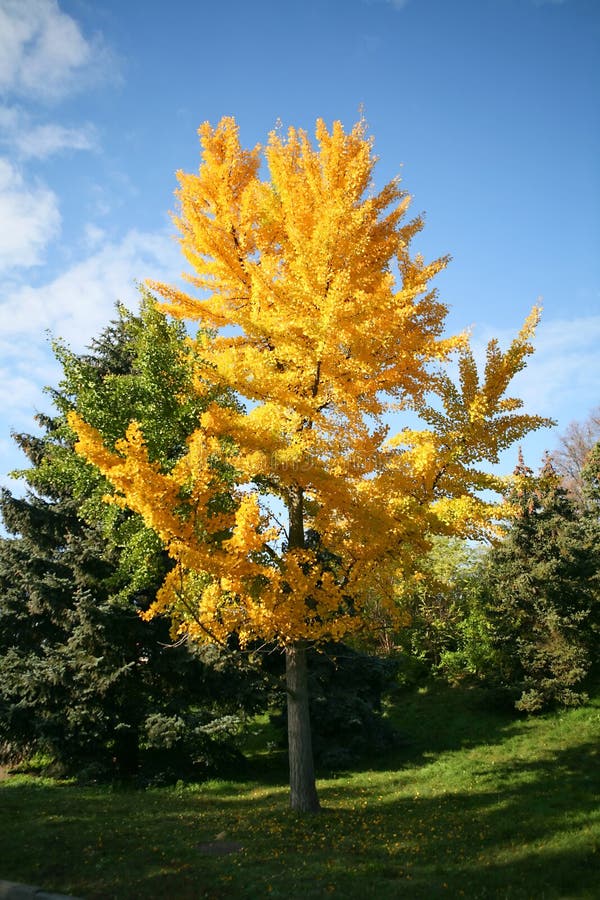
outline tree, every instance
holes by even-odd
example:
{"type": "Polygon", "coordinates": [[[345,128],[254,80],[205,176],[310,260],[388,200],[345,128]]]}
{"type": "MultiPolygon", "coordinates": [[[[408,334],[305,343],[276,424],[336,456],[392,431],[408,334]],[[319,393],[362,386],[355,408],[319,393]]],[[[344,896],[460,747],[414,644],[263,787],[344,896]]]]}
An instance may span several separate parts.
{"type": "Polygon", "coordinates": [[[558,448],[551,454],[553,466],[561,477],[565,487],[574,497],[580,505],[585,505],[585,480],[583,473],[589,454],[600,439],[600,405],[594,409],[583,423],[573,422],[568,426],[564,434],[560,436],[558,448]]]}
{"type": "Polygon", "coordinates": [[[22,500],[3,490],[0,507],[10,537],[0,540],[0,739],[17,753],[42,748],[68,769],[132,775],[140,768],[202,773],[232,752],[235,724],[247,709],[254,711],[264,698],[260,676],[232,655],[170,645],[168,622],[157,618],[150,627],[141,620],[137,611],[147,608],[169,568],[168,558],[138,515],[108,507],[99,500],[109,487],[98,471],[73,452],[73,436],[65,421],[65,412],[75,406],[92,415],[108,441],[132,415],[149,415],[147,430],[156,457],[172,460],[182,453],[197,398],[189,388],[192,367],[186,356],[182,325],[169,323],[146,299],[137,317],[120,308],[118,318],[94,341],[90,353],[79,357],[60,344],[55,348],[64,370],[59,388],[51,392],[60,414],[37,417],[43,433],[15,437],[32,465],[21,473],[30,490],[22,500]]]}
{"type": "Polygon", "coordinates": [[[223,641],[233,632],[243,645],[254,639],[278,641],[286,655],[291,804],[298,811],[319,810],[312,759],[306,668],[306,645],[368,628],[370,597],[395,610],[394,584],[410,578],[433,533],[477,535],[489,528],[496,509],[478,493],[499,483],[476,466],[545,420],[516,413],[520,402],[503,397],[511,377],[526,363],[537,310],[504,354],[494,340],[489,345],[484,379],[481,383],[465,336],[443,337],[446,309],[428,283],[447,264],[445,257],[430,263],[410,254],[410,241],[423,225],[420,219],[405,221],[409,199],[395,179],[377,192],[371,183],[375,159],[363,121],[348,133],[336,122],[331,132],[318,121],[316,149],[302,130],[271,134],[264,152],[271,180],[260,179],[261,148],[242,149],[235,120],[226,117],[214,129],[207,122],[199,130],[204,156],[198,175],[179,173],[181,213],[177,219],[183,252],[196,274],[188,276],[199,297],[165,285],[153,285],[164,297],[163,309],[178,318],[189,318],[217,331],[214,338],[196,342],[206,375],[195,384],[201,396],[210,384],[236,391],[246,404],[240,411],[209,404],[182,457],[170,469],[149,458],[143,428],[133,421],[113,451],[81,416],[69,420],[79,436],[78,450],[105,472],[124,504],[136,510],[159,535],[175,564],[148,615],[169,611],[180,632],[201,640],[223,641]],[[422,428],[404,428],[392,439],[384,417],[392,410],[421,415],[422,428]],[[457,388],[443,369],[455,351],[459,356],[460,383],[457,388]]]}
{"type": "Polygon", "coordinates": [[[476,597],[473,588],[484,547],[458,538],[440,535],[433,538],[431,548],[419,563],[420,572],[425,576],[414,584],[411,590],[405,590],[401,602],[406,615],[406,625],[396,634],[396,646],[403,652],[414,678],[426,674],[446,674],[454,681],[458,673],[466,674],[465,669],[474,675],[472,659],[464,666],[464,643],[476,644],[479,658],[484,648],[483,617],[477,608],[476,597]]]}
{"type": "Polygon", "coordinates": [[[498,670],[490,675],[517,695],[516,708],[533,713],[551,705],[576,705],[586,698],[578,687],[590,669],[592,652],[597,639],[598,609],[599,536],[598,525],[582,515],[576,502],[565,490],[548,457],[539,475],[535,477],[520,455],[510,495],[514,513],[508,535],[488,554],[480,573],[480,580],[494,634],[493,642],[498,652],[498,670]]]}
{"type": "MultiPolygon", "coordinates": [[[[316,765],[338,769],[372,757],[397,745],[399,736],[384,713],[384,699],[395,691],[398,685],[399,663],[397,655],[373,654],[345,644],[329,642],[307,649],[307,660],[312,747],[316,765]]],[[[270,722],[278,731],[278,743],[287,748],[287,713],[285,692],[274,694],[270,709],[270,722]]],[[[285,677],[285,659],[280,653],[265,653],[260,656],[262,667],[281,682],[285,677]]]]}
{"type": "Polygon", "coordinates": [[[588,454],[582,471],[583,487],[583,494],[585,502],[584,510],[593,518],[598,521],[600,510],[600,441],[598,441],[588,454]]]}

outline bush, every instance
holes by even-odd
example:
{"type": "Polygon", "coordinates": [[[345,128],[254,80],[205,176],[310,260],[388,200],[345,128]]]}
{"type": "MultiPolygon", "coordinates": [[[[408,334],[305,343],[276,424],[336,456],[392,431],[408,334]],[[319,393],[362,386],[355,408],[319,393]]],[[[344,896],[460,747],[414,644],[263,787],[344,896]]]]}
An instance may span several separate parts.
{"type": "MultiPolygon", "coordinates": [[[[329,644],[319,650],[312,648],[307,654],[309,674],[309,697],[314,758],[316,763],[326,768],[338,768],[352,764],[367,754],[381,754],[397,744],[399,736],[383,715],[383,697],[397,687],[399,660],[392,658],[383,658],[362,653],[342,644],[329,644]]],[[[271,718],[286,735],[287,719],[284,707],[271,718]]],[[[287,744],[287,737],[282,737],[282,744],[287,744]]]]}

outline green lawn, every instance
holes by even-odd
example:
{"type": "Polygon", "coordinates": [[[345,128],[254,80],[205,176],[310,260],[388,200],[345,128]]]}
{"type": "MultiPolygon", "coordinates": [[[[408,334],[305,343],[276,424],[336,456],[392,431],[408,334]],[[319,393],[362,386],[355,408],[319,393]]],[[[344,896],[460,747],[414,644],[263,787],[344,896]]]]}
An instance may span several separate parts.
{"type": "Polygon", "coordinates": [[[521,720],[484,708],[479,694],[439,687],[399,698],[392,713],[405,738],[402,747],[384,759],[371,759],[361,768],[320,778],[319,785],[324,814],[301,819],[287,810],[287,790],[280,755],[258,754],[241,780],[140,791],[81,786],[16,775],[0,782],[0,879],[25,882],[87,898],[305,898],[330,896],[392,898],[416,897],[517,898],[598,898],[600,894],[600,813],[598,807],[600,701],[574,711],[521,720]],[[243,850],[227,855],[205,855],[201,844],[217,839],[241,843],[243,850]]]}

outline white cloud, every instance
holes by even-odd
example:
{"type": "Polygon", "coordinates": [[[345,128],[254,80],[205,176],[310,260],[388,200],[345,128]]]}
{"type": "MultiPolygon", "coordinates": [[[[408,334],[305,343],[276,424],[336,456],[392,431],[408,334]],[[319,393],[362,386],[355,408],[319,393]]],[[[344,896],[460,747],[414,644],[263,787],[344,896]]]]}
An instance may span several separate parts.
{"type": "Polygon", "coordinates": [[[45,248],[60,232],[61,219],[56,195],[47,187],[38,183],[26,183],[19,171],[7,160],[0,158],[0,221],[2,225],[0,232],[0,271],[5,271],[15,267],[25,267],[39,264],[42,260],[45,248]]]}
{"type": "Polygon", "coordinates": [[[20,107],[0,105],[0,142],[11,151],[16,153],[21,159],[42,159],[66,150],[93,150],[98,148],[98,140],[96,130],[92,124],[86,123],[80,127],[70,127],[51,122],[33,125],[29,114],[20,107]]]}
{"type": "MultiPolygon", "coordinates": [[[[523,412],[554,420],[557,424],[527,434],[515,444],[500,455],[500,463],[488,467],[499,475],[512,472],[517,462],[518,447],[522,447],[527,464],[535,469],[543,458],[544,453],[556,447],[559,436],[572,421],[584,421],[592,409],[600,404],[600,356],[597,349],[600,343],[600,315],[581,316],[570,319],[549,319],[545,312],[533,338],[534,353],[528,357],[526,367],[514,377],[508,387],[507,395],[523,400],[523,412]]],[[[497,339],[502,350],[506,351],[518,333],[519,325],[512,329],[486,325],[477,328],[471,339],[471,345],[481,378],[484,370],[487,344],[491,338],[497,339]]]]}
{"type": "Polygon", "coordinates": [[[19,128],[22,117],[21,111],[17,107],[1,106],[0,107],[0,126],[3,142],[8,143],[8,136],[16,132],[19,128]]]}
{"type": "Polygon", "coordinates": [[[25,489],[23,483],[9,479],[8,473],[16,469],[27,468],[29,463],[12,438],[11,433],[37,433],[38,428],[33,416],[39,411],[50,412],[50,398],[41,390],[44,385],[56,385],[60,378],[60,368],[49,352],[47,342],[42,340],[36,344],[21,340],[16,346],[0,340],[0,407],[2,411],[3,428],[0,437],[0,457],[2,461],[0,475],[0,485],[6,486],[14,493],[23,494],[25,489]]]}
{"type": "Polygon", "coordinates": [[[67,150],[93,150],[97,145],[95,130],[90,125],[79,128],[71,128],[55,124],[47,124],[34,127],[19,134],[15,138],[15,146],[23,158],[45,158],[55,153],[67,150]]]}
{"type": "MultiPolygon", "coordinates": [[[[173,274],[181,270],[181,256],[176,242],[166,234],[130,232],[118,243],[104,243],[97,250],[52,281],[39,287],[15,286],[0,300],[0,404],[4,435],[12,429],[28,431],[35,430],[33,415],[36,410],[50,410],[50,400],[42,391],[44,385],[56,385],[60,377],[60,369],[50,350],[48,335],[63,338],[75,352],[81,352],[115,316],[115,304],[118,299],[133,309],[137,309],[139,297],[136,284],[148,278],[173,282],[173,274]]],[[[19,464],[17,450],[13,447],[13,454],[3,457],[2,468],[5,473],[19,464]]],[[[100,232],[92,234],[97,241],[101,239],[100,232]]]]}
{"type": "Polygon", "coordinates": [[[565,320],[542,321],[534,341],[535,351],[526,369],[515,378],[515,392],[525,400],[527,408],[544,415],[559,418],[561,427],[575,419],[585,418],[590,409],[600,401],[600,356],[597,349],[600,344],[600,316],[588,316],[565,320]]]}
{"type": "Polygon", "coordinates": [[[38,179],[29,179],[21,165],[28,161],[39,160],[67,150],[93,150],[98,144],[96,130],[89,122],[76,127],[51,121],[35,121],[30,111],[14,103],[15,96],[23,101],[43,99],[55,101],[88,84],[98,70],[115,70],[107,64],[109,54],[98,40],[88,41],[75,20],[60,9],[57,0],[0,0],[0,97],[11,97],[8,103],[0,104],[0,142],[7,156],[0,158],[0,270],[3,274],[43,263],[45,249],[60,234],[61,218],[57,194],[38,179]]]}
{"type": "Polygon", "coordinates": [[[18,154],[22,158],[27,159],[34,158],[41,159],[65,150],[91,150],[97,148],[98,143],[96,130],[92,124],[86,123],[79,127],[70,127],[51,122],[34,125],[29,114],[19,106],[0,105],[0,142],[18,154]]]}
{"type": "MultiPolygon", "coordinates": [[[[529,358],[525,369],[516,375],[509,388],[508,394],[523,399],[526,412],[557,419],[559,430],[564,429],[572,420],[583,420],[592,408],[600,402],[600,356],[597,351],[600,341],[600,314],[570,319],[548,319],[543,316],[533,341],[535,351],[529,358]]],[[[490,328],[488,333],[478,336],[473,342],[474,351],[480,367],[485,357],[485,346],[489,337],[496,336],[503,348],[507,348],[516,333],[492,332],[490,328]]]]}
{"type": "Polygon", "coordinates": [[[9,345],[3,346],[1,341],[0,346],[3,363],[0,367],[0,402],[4,416],[10,419],[12,428],[18,429],[22,427],[24,422],[29,422],[36,409],[46,405],[41,389],[45,385],[57,382],[58,366],[49,359],[45,345],[28,348],[20,346],[20,359],[16,359],[9,345]]]}
{"type": "Polygon", "coordinates": [[[106,235],[105,230],[93,223],[87,223],[84,229],[84,235],[85,243],[88,249],[97,248],[105,239],[106,235]]]}
{"type": "Polygon", "coordinates": [[[56,0],[0,0],[0,92],[51,100],[55,100],[80,87],[84,81],[96,76],[102,68],[107,72],[114,71],[113,66],[100,65],[107,62],[107,51],[98,40],[89,42],[74,19],[60,9],[56,0]]]}
{"type": "Polygon", "coordinates": [[[164,235],[142,233],[134,230],[129,232],[120,243],[106,244],[49,283],[39,287],[25,286],[16,287],[0,304],[0,338],[9,341],[24,339],[38,342],[45,329],[63,338],[79,350],[106,325],[112,314],[116,300],[135,306],[138,298],[135,282],[147,278],[171,278],[179,256],[176,243],[164,235]]]}

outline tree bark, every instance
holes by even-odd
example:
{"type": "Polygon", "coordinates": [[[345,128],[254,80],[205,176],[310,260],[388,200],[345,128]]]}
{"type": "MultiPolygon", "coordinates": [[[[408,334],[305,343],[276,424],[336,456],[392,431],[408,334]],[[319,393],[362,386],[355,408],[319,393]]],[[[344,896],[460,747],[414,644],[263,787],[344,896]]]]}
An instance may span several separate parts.
{"type": "MultiPolygon", "coordinates": [[[[305,645],[299,641],[286,646],[286,680],[288,727],[288,743],[290,778],[290,804],[292,809],[298,812],[319,812],[320,808],[315,781],[309,703],[307,664],[305,645]]],[[[303,489],[296,485],[290,487],[288,497],[289,530],[288,535],[288,548],[293,549],[303,549],[305,545],[303,507],[303,489]]]]}
{"type": "Polygon", "coordinates": [[[300,644],[292,644],[286,647],[286,676],[288,727],[289,766],[290,774],[290,804],[292,809],[298,812],[315,813],[321,811],[317,794],[315,781],[310,720],[309,714],[306,648],[300,644]]]}

